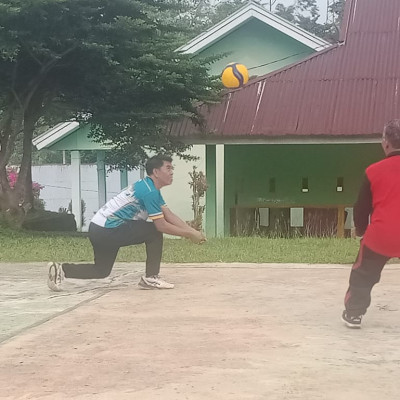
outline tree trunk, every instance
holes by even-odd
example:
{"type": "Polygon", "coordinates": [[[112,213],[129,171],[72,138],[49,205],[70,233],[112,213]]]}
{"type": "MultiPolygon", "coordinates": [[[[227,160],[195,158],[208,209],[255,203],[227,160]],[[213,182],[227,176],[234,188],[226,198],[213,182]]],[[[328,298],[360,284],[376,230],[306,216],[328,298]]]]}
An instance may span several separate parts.
{"type": "Polygon", "coordinates": [[[6,217],[7,221],[11,215],[20,215],[19,204],[17,193],[9,185],[7,173],[7,164],[14,148],[15,139],[19,132],[22,125],[22,114],[15,103],[5,110],[0,121],[0,212],[6,217]]]}
{"type": "Polygon", "coordinates": [[[32,174],[31,165],[32,167],[32,142],[35,126],[41,114],[43,102],[43,95],[39,90],[32,97],[24,115],[23,140],[23,154],[21,162],[20,169],[16,186],[16,190],[20,196],[20,203],[26,212],[33,207],[32,174]]]}
{"type": "Polygon", "coordinates": [[[13,109],[11,106],[8,112],[0,122],[0,183],[0,210],[7,223],[15,227],[21,226],[24,220],[26,212],[33,206],[32,175],[31,171],[32,153],[32,143],[34,128],[39,117],[42,106],[43,97],[40,92],[36,92],[30,99],[30,101],[24,112],[16,106],[13,109]],[[23,125],[23,154],[17,181],[13,189],[11,188],[7,177],[7,164],[14,148],[15,139],[21,129],[23,125]]]}

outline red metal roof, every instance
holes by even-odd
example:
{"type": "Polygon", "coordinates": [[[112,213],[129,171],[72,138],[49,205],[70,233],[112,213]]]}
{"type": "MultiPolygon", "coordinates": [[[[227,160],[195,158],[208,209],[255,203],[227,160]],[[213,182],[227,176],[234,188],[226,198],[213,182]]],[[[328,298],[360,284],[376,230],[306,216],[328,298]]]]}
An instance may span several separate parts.
{"type": "Polygon", "coordinates": [[[254,136],[276,136],[289,135],[294,137],[315,135],[334,136],[368,136],[380,134],[385,122],[393,118],[400,118],[400,0],[347,0],[341,35],[343,42],[313,55],[302,61],[254,80],[242,88],[225,94],[221,103],[213,106],[206,105],[200,106],[200,112],[205,116],[206,124],[202,132],[187,119],[171,126],[171,133],[181,138],[190,138],[213,134],[219,136],[234,138],[254,136]]]}

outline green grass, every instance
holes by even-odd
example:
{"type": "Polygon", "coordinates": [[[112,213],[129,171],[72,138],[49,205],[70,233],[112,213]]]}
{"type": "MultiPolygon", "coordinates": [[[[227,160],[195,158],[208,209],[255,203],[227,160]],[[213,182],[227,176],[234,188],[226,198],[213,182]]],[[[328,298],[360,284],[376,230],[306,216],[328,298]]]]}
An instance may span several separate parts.
{"type": "MultiPolygon", "coordinates": [[[[271,263],[353,263],[358,252],[358,241],[354,239],[318,238],[273,239],[257,237],[244,237],[240,238],[211,239],[203,245],[195,245],[184,239],[166,239],[164,245],[163,262],[172,263],[224,262],[271,263]]],[[[73,262],[92,261],[93,257],[91,245],[85,234],[47,233],[5,230],[0,228],[0,262],[26,262],[54,260],[64,262],[68,261],[73,262]]],[[[144,245],[124,247],[119,252],[117,262],[145,261],[145,250],[144,245]]]]}

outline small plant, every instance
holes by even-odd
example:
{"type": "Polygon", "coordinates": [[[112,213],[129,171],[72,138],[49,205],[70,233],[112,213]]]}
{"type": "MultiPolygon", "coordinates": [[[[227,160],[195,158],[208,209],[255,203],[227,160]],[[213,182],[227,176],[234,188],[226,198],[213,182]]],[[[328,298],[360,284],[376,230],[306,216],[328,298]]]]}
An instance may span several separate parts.
{"type": "MultiPolygon", "coordinates": [[[[71,200],[68,205],[68,207],[59,207],[58,212],[58,213],[65,214],[72,214],[72,200],[71,200]]],[[[81,201],[81,213],[82,215],[81,220],[81,224],[82,226],[85,225],[86,221],[84,214],[86,210],[86,204],[84,200],[82,198],[81,201]]]]}
{"type": "Polygon", "coordinates": [[[192,209],[194,213],[194,217],[192,221],[189,222],[189,225],[193,227],[194,229],[201,230],[203,225],[203,216],[205,209],[205,205],[201,205],[201,200],[205,195],[207,188],[208,188],[206,178],[202,171],[197,172],[197,167],[193,165],[193,171],[188,173],[191,179],[189,182],[189,184],[192,189],[193,193],[191,197],[192,199],[192,209]]]}

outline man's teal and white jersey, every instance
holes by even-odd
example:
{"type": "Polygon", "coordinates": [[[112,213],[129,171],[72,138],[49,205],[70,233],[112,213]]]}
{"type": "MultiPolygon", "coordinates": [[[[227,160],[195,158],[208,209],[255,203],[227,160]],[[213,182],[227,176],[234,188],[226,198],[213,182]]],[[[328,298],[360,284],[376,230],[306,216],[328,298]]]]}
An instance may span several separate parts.
{"type": "Polygon", "coordinates": [[[160,191],[155,186],[151,178],[147,177],[129,186],[106,203],[93,217],[92,222],[97,225],[108,228],[115,228],[127,221],[134,220],[146,220],[150,218],[153,220],[164,217],[161,207],[166,205],[160,191]]]}

